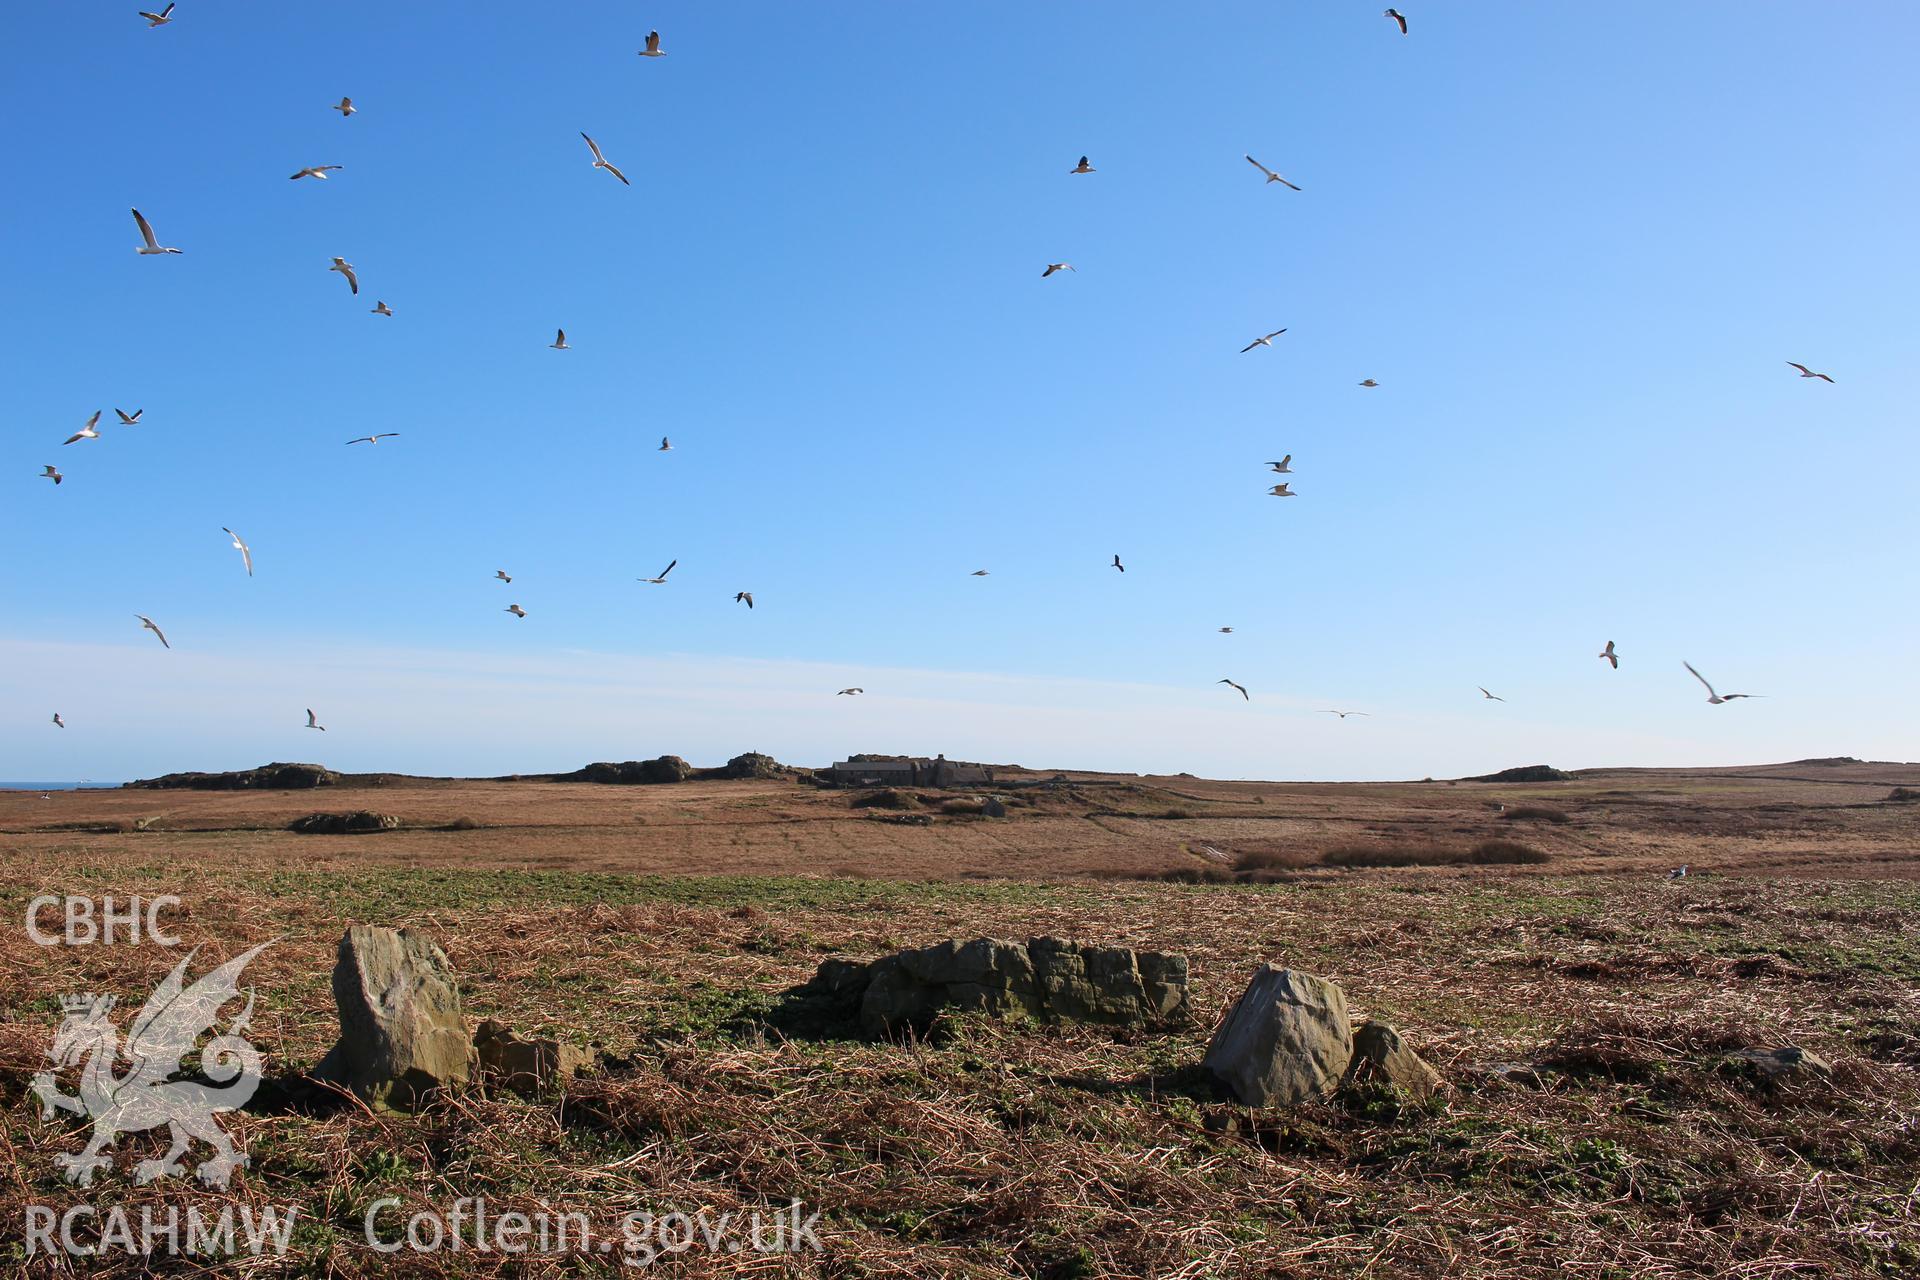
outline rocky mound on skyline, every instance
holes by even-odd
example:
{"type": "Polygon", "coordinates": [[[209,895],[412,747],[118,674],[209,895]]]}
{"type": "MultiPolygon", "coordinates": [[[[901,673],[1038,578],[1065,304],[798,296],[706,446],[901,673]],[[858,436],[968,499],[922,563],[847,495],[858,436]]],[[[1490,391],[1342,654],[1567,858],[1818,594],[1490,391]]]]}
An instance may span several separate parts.
{"type": "Polygon", "coordinates": [[[731,758],[725,767],[724,774],[729,779],[753,778],[762,779],[776,779],[786,777],[791,771],[772,757],[756,752],[750,752],[731,758]]]}
{"type": "Polygon", "coordinates": [[[612,785],[638,785],[682,782],[692,775],[693,769],[684,759],[673,755],[643,761],[595,762],[571,773],[554,775],[554,781],[569,782],[584,782],[612,785]]]}
{"type": "Polygon", "coordinates": [[[253,769],[212,773],[202,772],[181,772],[125,783],[126,788],[149,789],[246,790],[308,789],[339,784],[341,776],[319,764],[274,762],[253,769]]]}
{"type": "Polygon", "coordinates": [[[1573,779],[1573,775],[1546,765],[1535,765],[1512,768],[1486,775],[1467,777],[1463,781],[1506,783],[1531,783],[1569,781],[1573,779]]]}

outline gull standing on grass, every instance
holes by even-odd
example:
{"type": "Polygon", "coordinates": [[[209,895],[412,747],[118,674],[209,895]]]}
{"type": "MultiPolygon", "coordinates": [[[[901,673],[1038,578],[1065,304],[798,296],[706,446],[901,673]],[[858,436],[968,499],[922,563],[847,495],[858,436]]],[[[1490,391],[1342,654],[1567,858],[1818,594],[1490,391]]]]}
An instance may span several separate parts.
{"type": "Polygon", "coordinates": [[[157,241],[150,224],[137,208],[131,210],[141,233],[143,244],[135,249],[141,256],[167,254],[181,254],[182,250],[172,247],[160,246],[157,241]]]}
{"type": "Polygon", "coordinates": [[[353,106],[351,98],[343,96],[339,104],[331,108],[339,112],[345,118],[354,114],[357,109],[353,106]]]}
{"type": "Polygon", "coordinates": [[[64,478],[63,473],[59,472],[54,465],[46,464],[41,478],[51,479],[56,486],[62,483],[64,478]]]}
{"type": "Polygon", "coordinates": [[[80,431],[63,441],[63,445],[68,445],[83,439],[96,439],[100,437],[97,427],[102,411],[96,411],[80,431]]]}
{"type": "Polygon", "coordinates": [[[1815,378],[1825,380],[1831,384],[1835,381],[1827,374],[1813,371],[1806,366],[1789,360],[1787,363],[1793,368],[1799,371],[1799,376],[1803,378],[1815,378]]]}
{"type": "Polygon", "coordinates": [[[322,731],[326,731],[326,727],[318,723],[315,713],[311,708],[306,708],[307,721],[306,728],[322,731]]]}
{"type": "Polygon", "coordinates": [[[1618,670],[1618,659],[1614,641],[1609,640],[1597,657],[1608,661],[1613,669],[1618,670]]]}
{"type": "Polygon", "coordinates": [[[149,618],[144,615],[135,614],[144,629],[151,630],[163,645],[163,647],[170,649],[170,645],[161,629],[149,618]]]}
{"type": "Polygon", "coordinates": [[[625,185],[632,185],[624,174],[615,166],[606,160],[596,142],[582,131],[581,136],[585,139],[594,157],[592,167],[605,170],[617,178],[625,185]]]}
{"type": "Polygon", "coordinates": [[[1712,705],[1719,705],[1737,699],[1761,697],[1765,695],[1754,695],[1739,693],[1732,693],[1725,695],[1719,695],[1712,686],[1690,663],[1683,660],[1683,664],[1686,668],[1707,690],[1709,694],[1708,702],[1712,705]]]}
{"type": "Polygon", "coordinates": [[[1249,155],[1244,158],[1251,164],[1265,174],[1267,183],[1279,182],[1293,190],[1298,191],[1303,190],[1279,174],[1269,169],[1249,155]]]}
{"type": "Polygon", "coordinates": [[[247,576],[253,576],[253,567],[251,559],[250,549],[240,536],[229,528],[222,527],[223,532],[227,533],[232,541],[232,546],[241,552],[247,576]]]}
{"type": "Polygon", "coordinates": [[[144,414],[144,409],[137,410],[130,416],[116,407],[115,412],[123,426],[137,425],[144,414]]]}
{"type": "Polygon", "coordinates": [[[660,47],[660,33],[656,30],[651,30],[645,40],[645,48],[639,52],[639,56],[646,57],[661,57],[666,55],[660,47]]]}
{"type": "Polygon", "coordinates": [[[677,564],[677,557],[656,576],[651,578],[643,578],[638,580],[649,584],[662,585],[666,583],[668,575],[677,564]]]}
{"type": "Polygon", "coordinates": [[[304,168],[292,175],[290,180],[297,180],[309,177],[325,181],[329,172],[342,170],[344,166],[338,165],[323,165],[304,168]]]}
{"type": "Polygon", "coordinates": [[[393,432],[391,433],[378,433],[364,437],[356,438],[345,443],[350,444],[364,442],[377,445],[380,439],[397,437],[401,433],[393,432]]]}
{"type": "Polygon", "coordinates": [[[1263,346],[1271,348],[1271,339],[1285,333],[1288,329],[1284,328],[1256,338],[1245,347],[1241,348],[1241,353],[1249,352],[1255,348],[1263,346]]]}
{"type": "Polygon", "coordinates": [[[1223,678],[1216,683],[1225,684],[1238,691],[1242,694],[1243,699],[1250,701],[1250,696],[1245,687],[1229,679],[1223,678]]]}
{"type": "Polygon", "coordinates": [[[337,256],[332,258],[332,264],[328,270],[342,274],[350,286],[351,293],[357,296],[358,290],[357,278],[353,266],[342,258],[337,256]]]}

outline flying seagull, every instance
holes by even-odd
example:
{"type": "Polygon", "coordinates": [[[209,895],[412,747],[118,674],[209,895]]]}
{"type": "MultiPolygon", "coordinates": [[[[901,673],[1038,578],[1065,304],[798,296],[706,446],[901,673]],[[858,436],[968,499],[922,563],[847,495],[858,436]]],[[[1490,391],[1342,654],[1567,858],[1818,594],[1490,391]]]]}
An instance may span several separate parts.
{"type": "Polygon", "coordinates": [[[1709,694],[1708,702],[1713,705],[1718,705],[1737,699],[1758,697],[1763,696],[1737,693],[1725,695],[1719,695],[1705,678],[1687,662],[1683,660],[1683,664],[1690,673],[1706,687],[1709,694]]]}
{"type": "Polygon", "coordinates": [[[1796,362],[1788,361],[1787,363],[1793,368],[1799,371],[1799,375],[1803,378],[1818,378],[1833,383],[1834,381],[1828,374],[1812,371],[1802,364],[1796,362]]]}
{"type": "Polygon", "coordinates": [[[656,29],[648,33],[645,42],[645,48],[639,52],[639,56],[648,57],[658,57],[665,56],[664,52],[660,47],[660,35],[656,29]]]}
{"type": "Polygon", "coordinates": [[[1292,470],[1290,466],[1291,454],[1284,456],[1282,460],[1268,463],[1273,472],[1280,474],[1291,474],[1292,470]]]}
{"type": "Polygon", "coordinates": [[[1243,699],[1250,701],[1250,696],[1244,687],[1229,679],[1223,678],[1216,683],[1223,683],[1242,693],[1243,699]]]}
{"type": "Polygon", "coordinates": [[[57,727],[64,728],[66,727],[60,714],[56,712],[52,717],[52,723],[57,727]]]}
{"type": "Polygon", "coordinates": [[[116,407],[115,411],[122,425],[136,425],[143,415],[144,409],[137,410],[130,416],[116,407]]]}
{"type": "Polygon", "coordinates": [[[172,19],[170,15],[175,7],[175,3],[170,2],[158,14],[146,11],[138,11],[138,15],[148,20],[150,29],[170,23],[172,19]]]}
{"type": "Polygon", "coordinates": [[[96,439],[100,437],[96,427],[101,416],[101,411],[96,411],[81,430],[63,441],[63,445],[68,445],[83,439],[96,439]]]}
{"type": "Polygon", "coordinates": [[[376,306],[371,310],[371,314],[374,314],[391,317],[393,313],[390,307],[381,300],[376,300],[376,306]]]}
{"type": "Polygon", "coordinates": [[[513,578],[503,570],[496,570],[496,578],[504,583],[511,583],[513,578]]]}
{"type": "Polygon", "coordinates": [[[351,97],[343,97],[339,104],[331,109],[336,110],[342,114],[343,118],[350,117],[356,110],[352,103],[351,97]]]}
{"type": "Polygon", "coordinates": [[[1350,716],[1369,716],[1371,713],[1366,713],[1351,711],[1345,711],[1326,709],[1323,713],[1336,715],[1343,720],[1350,716]]]}
{"type": "Polygon", "coordinates": [[[1097,172],[1089,163],[1089,157],[1083,155],[1080,159],[1077,166],[1069,171],[1072,174],[1083,174],[1097,172]]]}
{"type": "Polygon", "coordinates": [[[655,577],[639,579],[639,581],[657,585],[665,584],[669,573],[677,564],[677,557],[655,577]]]}
{"type": "Polygon", "coordinates": [[[1477,687],[1486,700],[1506,701],[1503,697],[1493,694],[1484,687],[1477,687]]]}
{"type": "Polygon", "coordinates": [[[1285,333],[1288,330],[1284,328],[1257,338],[1241,349],[1243,354],[1261,346],[1271,347],[1271,339],[1285,333]]]}
{"type": "Polygon", "coordinates": [[[1224,626],[1217,629],[1220,634],[1230,634],[1234,632],[1234,628],[1230,626],[1224,626]]]}
{"type": "Polygon", "coordinates": [[[525,618],[526,612],[519,604],[515,603],[506,607],[503,611],[510,612],[518,618],[525,618]]]}
{"type": "Polygon", "coordinates": [[[223,527],[223,531],[231,538],[233,547],[241,552],[248,577],[253,576],[253,567],[251,559],[250,549],[238,534],[229,528],[223,527]]]}
{"type": "Polygon", "coordinates": [[[342,258],[337,256],[332,259],[332,265],[328,270],[342,274],[350,286],[351,294],[358,295],[358,285],[353,266],[342,258]]]}
{"type": "Polygon", "coordinates": [[[1069,263],[1049,263],[1043,272],[1043,279],[1061,271],[1072,271],[1076,269],[1069,263]]]}
{"type": "Polygon", "coordinates": [[[326,726],[318,724],[315,712],[310,708],[306,708],[307,720],[306,728],[322,731],[326,731],[326,726]]]}
{"type": "Polygon", "coordinates": [[[1123,573],[1125,572],[1125,567],[1122,563],[1118,554],[1113,555],[1112,566],[1113,567],[1123,573]]]}
{"type": "Polygon", "coordinates": [[[1268,183],[1279,182],[1296,191],[1302,190],[1298,186],[1292,183],[1279,174],[1267,168],[1248,154],[1245,159],[1264,174],[1268,183]]]}
{"type": "Polygon", "coordinates": [[[663,436],[657,451],[671,451],[673,448],[668,437],[663,436]]]}
{"type": "Polygon", "coordinates": [[[738,592],[734,598],[736,603],[743,602],[751,609],[754,607],[753,597],[751,592],[738,592]]]}
{"type": "Polygon", "coordinates": [[[1608,661],[1614,670],[1618,669],[1618,659],[1614,641],[1608,640],[1604,649],[1597,656],[1608,661]]]}
{"type": "Polygon", "coordinates": [[[1283,482],[1273,486],[1268,492],[1270,496],[1289,497],[1299,496],[1291,490],[1288,482],[1283,482]]]}
{"type": "Polygon", "coordinates": [[[165,647],[170,649],[170,645],[161,629],[148,617],[136,614],[144,629],[151,630],[165,647]]]}
{"type": "Polygon", "coordinates": [[[56,486],[63,482],[64,477],[62,473],[57,470],[55,466],[49,464],[45,466],[42,478],[47,478],[52,480],[56,486]]]}
{"type": "Polygon", "coordinates": [[[1380,385],[1376,380],[1369,378],[1360,382],[1358,385],[1365,388],[1374,388],[1380,385]]]}
{"type": "Polygon", "coordinates": [[[837,692],[836,696],[846,696],[859,695],[864,693],[864,689],[859,687],[848,687],[837,692]]]}
{"type": "Polygon", "coordinates": [[[394,432],[392,433],[378,433],[364,437],[355,438],[345,443],[350,444],[364,442],[377,445],[379,439],[397,437],[400,433],[394,432]]]}
{"type": "Polygon", "coordinates": [[[1395,8],[1387,8],[1383,15],[1396,22],[1403,36],[1407,34],[1408,26],[1406,18],[1395,8]]]}
{"type": "Polygon", "coordinates": [[[989,576],[989,571],[983,569],[974,571],[968,576],[989,576]]]}
{"type": "Polygon", "coordinates": [[[564,329],[558,329],[556,340],[550,347],[557,350],[566,350],[570,349],[567,342],[564,329]]]}
{"type": "Polygon", "coordinates": [[[593,167],[605,170],[620,180],[625,185],[631,185],[628,179],[617,167],[606,161],[599,148],[591,137],[582,132],[581,136],[585,139],[594,157],[593,167]]]}
{"type": "Polygon", "coordinates": [[[304,168],[292,175],[290,180],[297,180],[310,177],[321,180],[325,180],[329,172],[342,170],[344,166],[338,165],[323,165],[304,168]]]}
{"type": "Polygon", "coordinates": [[[165,254],[180,254],[183,250],[159,245],[148,221],[135,207],[131,211],[139,228],[144,243],[136,248],[136,252],[143,256],[165,254]]]}

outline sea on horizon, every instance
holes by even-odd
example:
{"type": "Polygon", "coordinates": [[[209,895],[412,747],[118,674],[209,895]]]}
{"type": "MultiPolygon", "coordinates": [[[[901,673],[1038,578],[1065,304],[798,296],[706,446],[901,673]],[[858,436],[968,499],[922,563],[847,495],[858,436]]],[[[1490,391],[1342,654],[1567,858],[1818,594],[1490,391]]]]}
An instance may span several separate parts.
{"type": "Polygon", "coordinates": [[[114,789],[122,785],[116,782],[98,782],[90,780],[64,781],[24,781],[0,780],[0,790],[41,791],[61,791],[85,789],[114,789]]]}

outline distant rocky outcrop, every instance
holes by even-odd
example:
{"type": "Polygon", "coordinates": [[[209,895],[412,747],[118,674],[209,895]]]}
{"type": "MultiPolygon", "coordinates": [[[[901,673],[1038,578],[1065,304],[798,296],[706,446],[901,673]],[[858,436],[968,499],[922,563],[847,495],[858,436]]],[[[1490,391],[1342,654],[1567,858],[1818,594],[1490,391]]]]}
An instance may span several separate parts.
{"type": "Polygon", "coordinates": [[[664,755],[650,760],[617,762],[596,762],[571,773],[555,775],[554,780],[564,782],[584,782],[615,785],[632,785],[674,783],[685,781],[694,771],[684,759],[674,755],[664,755]]]}
{"type": "Polygon", "coordinates": [[[1920,802],[1920,789],[1904,787],[1894,787],[1886,798],[1890,802],[1901,803],[1920,802]]]}
{"type": "Polygon", "coordinates": [[[477,1056],[464,1016],[457,981],[444,951],[429,937],[417,931],[355,925],[340,940],[331,985],[341,1025],[341,1037],[313,1072],[317,1078],[344,1086],[369,1103],[401,1109],[415,1109],[437,1091],[471,1079],[477,1056]]]}
{"type": "Polygon", "coordinates": [[[942,1011],[980,1011],[994,1016],[1025,1015],[1045,1021],[1078,1021],[1141,1030],[1179,1025],[1188,1018],[1188,968],[1185,956],[1041,937],[1023,943],[998,939],[953,940],[864,963],[836,959],[823,962],[813,980],[788,992],[775,1020],[797,1030],[823,1032],[852,1028],[874,1038],[910,1032],[925,1034],[942,1011]]]}
{"type": "Polygon", "coordinates": [[[151,789],[247,790],[306,789],[336,785],[341,781],[341,776],[319,764],[275,762],[247,770],[211,773],[203,772],[181,772],[125,783],[126,788],[151,789]]]}
{"type": "Polygon", "coordinates": [[[743,779],[747,778],[774,779],[786,777],[791,771],[774,758],[761,753],[749,752],[730,759],[725,767],[725,776],[730,779],[743,779]]]}
{"type": "Polygon", "coordinates": [[[287,826],[289,831],[301,834],[351,834],[400,829],[401,821],[397,816],[367,811],[354,811],[343,813],[314,813],[294,820],[287,826]]]}
{"type": "Polygon", "coordinates": [[[1575,776],[1547,765],[1533,765],[1507,769],[1492,774],[1467,777],[1463,781],[1506,783],[1533,783],[1571,781],[1575,776]]]}

